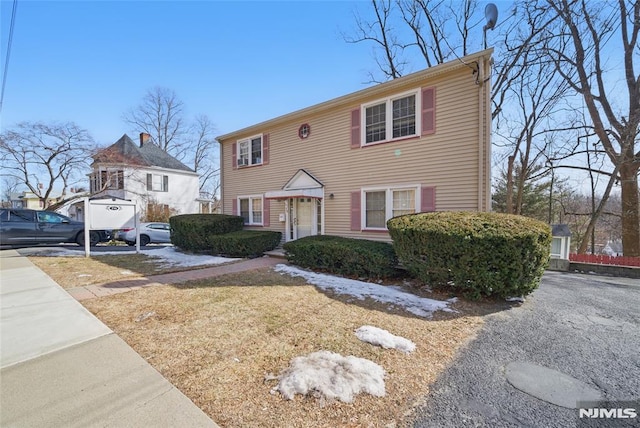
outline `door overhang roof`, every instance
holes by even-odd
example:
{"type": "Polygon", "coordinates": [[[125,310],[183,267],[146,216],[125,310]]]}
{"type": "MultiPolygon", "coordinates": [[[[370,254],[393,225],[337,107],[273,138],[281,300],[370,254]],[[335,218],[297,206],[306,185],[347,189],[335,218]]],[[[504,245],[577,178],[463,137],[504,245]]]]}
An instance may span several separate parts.
{"type": "Polygon", "coordinates": [[[265,198],[270,199],[303,198],[324,198],[324,185],[304,169],[299,169],[288,181],[281,190],[273,191],[269,191],[265,193],[265,198]]]}

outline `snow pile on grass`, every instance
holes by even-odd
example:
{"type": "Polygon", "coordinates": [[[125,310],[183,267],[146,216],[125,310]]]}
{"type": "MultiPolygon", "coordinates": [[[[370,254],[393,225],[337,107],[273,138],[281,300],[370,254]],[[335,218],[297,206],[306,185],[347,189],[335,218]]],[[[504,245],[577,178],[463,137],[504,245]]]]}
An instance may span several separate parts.
{"type": "Polygon", "coordinates": [[[233,258],[219,257],[207,255],[195,254],[189,254],[176,250],[175,247],[165,247],[160,249],[146,250],[141,250],[141,253],[150,257],[162,259],[162,263],[163,263],[173,266],[191,266],[210,265],[221,264],[239,260],[239,258],[233,258]]]}
{"type": "Polygon", "coordinates": [[[362,326],[355,331],[356,336],[362,341],[388,349],[396,349],[405,353],[409,353],[414,351],[416,347],[415,343],[405,338],[394,335],[387,331],[373,326],[362,326]]]}
{"type": "MultiPolygon", "coordinates": [[[[152,249],[148,247],[145,249],[141,249],[140,254],[159,259],[158,261],[166,265],[187,267],[191,266],[214,265],[240,260],[239,258],[233,258],[219,257],[207,255],[182,253],[174,247],[167,246],[162,248],[152,249]]],[[[85,257],[84,249],[68,249],[63,247],[54,249],[47,248],[36,255],[53,257],[60,256],[68,256],[85,257]]],[[[113,251],[98,251],[92,250],[89,255],[94,256],[114,255],[118,256],[132,254],[136,254],[135,250],[113,251]]]]}
{"type": "Polygon", "coordinates": [[[335,399],[348,403],[352,403],[356,395],[362,392],[378,397],[385,397],[384,368],[369,360],[352,356],[344,357],[339,354],[328,351],[318,351],[307,356],[297,357],[292,360],[290,366],[278,376],[279,383],[273,390],[278,391],[287,399],[291,400],[297,394],[306,395],[310,394],[331,400],[335,399]]]}
{"type": "Polygon", "coordinates": [[[306,271],[283,264],[279,264],[274,268],[276,272],[286,273],[292,276],[299,276],[304,278],[307,282],[316,286],[324,290],[330,290],[338,294],[345,294],[363,300],[367,297],[383,303],[388,303],[393,305],[402,307],[406,310],[418,316],[427,318],[431,317],[432,313],[438,310],[449,312],[456,312],[448,306],[456,300],[442,301],[420,297],[410,293],[404,292],[400,287],[394,286],[386,286],[355,280],[323,274],[306,271]]]}

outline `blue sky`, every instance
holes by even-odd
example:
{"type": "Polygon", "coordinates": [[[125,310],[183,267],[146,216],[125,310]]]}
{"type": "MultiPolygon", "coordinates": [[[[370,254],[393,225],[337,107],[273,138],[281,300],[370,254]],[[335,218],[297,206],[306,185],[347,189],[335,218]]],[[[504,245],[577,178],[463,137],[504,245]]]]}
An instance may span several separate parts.
{"type": "MultiPolygon", "coordinates": [[[[123,113],[139,104],[146,91],[155,86],[172,88],[185,104],[187,116],[206,113],[216,125],[216,136],[367,87],[368,72],[377,72],[370,44],[348,44],[340,33],[355,30],[354,11],[366,16],[371,11],[368,1],[43,1],[19,0],[16,17],[1,119],[2,131],[22,121],[73,121],[90,132],[99,144],[112,144],[124,133],[136,136],[121,119],[123,113]]],[[[2,70],[4,65],[13,0],[1,0],[2,70]]]]}

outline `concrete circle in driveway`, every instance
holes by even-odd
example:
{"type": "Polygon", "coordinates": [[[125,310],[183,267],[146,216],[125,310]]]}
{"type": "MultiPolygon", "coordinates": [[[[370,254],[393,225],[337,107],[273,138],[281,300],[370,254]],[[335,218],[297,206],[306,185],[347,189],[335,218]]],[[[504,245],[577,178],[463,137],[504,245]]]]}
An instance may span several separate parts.
{"type": "Polygon", "coordinates": [[[599,401],[603,400],[603,396],[600,391],[593,388],[581,381],[558,371],[538,365],[526,362],[511,362],[506,367],[506,379],[511,385],[520,390],[539,399],[558,406],[573,409],[578,407],[577,403],[581,401],[599,401]]]}

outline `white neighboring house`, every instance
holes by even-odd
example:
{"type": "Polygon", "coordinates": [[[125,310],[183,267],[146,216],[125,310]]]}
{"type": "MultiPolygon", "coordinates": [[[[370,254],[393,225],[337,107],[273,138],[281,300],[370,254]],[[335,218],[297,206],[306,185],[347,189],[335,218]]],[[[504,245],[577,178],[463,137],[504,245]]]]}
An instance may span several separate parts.
{"type": "Polygon", "coordinates": [[[199,213],[199,177],[197,173],[161,149],[151,141],[149,134],[141,133],[139,144],[135,144],[128,135],[124,134],[117,142],[94,155],[93,170],[89,175],[90,183],[90,192],[92,197],[112,197],[136,201],[142,218],[148,210],[166,210],[172,214],[199,213]]]}

